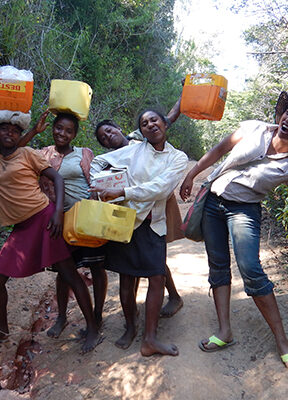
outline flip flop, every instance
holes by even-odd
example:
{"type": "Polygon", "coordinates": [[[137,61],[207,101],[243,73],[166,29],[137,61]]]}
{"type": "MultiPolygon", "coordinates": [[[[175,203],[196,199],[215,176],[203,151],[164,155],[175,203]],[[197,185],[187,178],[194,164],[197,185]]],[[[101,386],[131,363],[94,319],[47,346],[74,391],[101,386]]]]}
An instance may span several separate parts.
{"type": "Polygon", "coordinates": [[[286,363],[288,362],[288,353],[285,354],[280,356],[282,361],[286,367],[286,363]]]}
{"type": "MultiPolygon", "coordinates": [[[[209,349],[205,347],[203,341],[200,341],[199,344],[198,343],[200,349],[205,352],[213,352],[225,349],[226,348],[235,344],[237,343],[235,342],[237,341],[233,340],[229,342],[225,342],[218,338],[214,335],[213,334],[210,338],[209,336],[209,342],[206,344],[208,345],[212,343],[216,344],[217,346],[217,347],[209,349]]],[[[288,355],[287,356],[288,358],[288,355]]]]}

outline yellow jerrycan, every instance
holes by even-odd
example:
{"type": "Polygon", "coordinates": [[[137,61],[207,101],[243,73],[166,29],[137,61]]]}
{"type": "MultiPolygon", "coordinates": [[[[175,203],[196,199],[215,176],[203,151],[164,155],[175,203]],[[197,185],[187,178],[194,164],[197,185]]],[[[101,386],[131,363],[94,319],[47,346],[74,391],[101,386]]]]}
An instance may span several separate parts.
{"type": "Polygon", "coordinates": [[[95,247],[99,247],[107,243],[107,240],[89,236],[87,235],[82,235],[77,231],[78,211],[79,211],[80,201],[76,202],[70,210],[64,213],[63,237],[68,244],[76,246],[95,247]]]}
{"type": "Polygon", "coordinates": [[[126,207],[96,200],[88,200],[84,199],[75,203],[72,208],[64,214],[64,222],[63,235],[65,240],[70,244],[92,247],[98,247],[105,243],[109,240],[126,243],[130,242],[133,233],[136,216],[136,210],[126,207]]]}
{"type": "Polygon", "coordinates": [[[224,111],[227,94],[227,87],[228,81],[223,76],[214,74],[195,73],[186,75],[185,82],[183,88],[180,106],[180,112],[193,119],[204,119],[218,121],[222,118],[224,111]]]}
{"type": "Polygon", "coordinates": [[[75,115],[79,120],[86,120],[88,117],[92,94],[92,89],[87,83],[79,81],[69,80],[60,80],[56,79],[51,81],[50,93],[49,98],[49,104],[48,108],[53,114],[64,113],[71,113],[75,115]]]}

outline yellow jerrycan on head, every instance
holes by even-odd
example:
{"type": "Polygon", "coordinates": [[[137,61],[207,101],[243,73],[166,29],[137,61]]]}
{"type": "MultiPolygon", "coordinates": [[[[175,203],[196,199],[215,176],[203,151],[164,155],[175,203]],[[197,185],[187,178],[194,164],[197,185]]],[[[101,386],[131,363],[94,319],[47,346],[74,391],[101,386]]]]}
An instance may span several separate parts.
{"type": "Polygon", "coordinates": [[[130,242],[133,233],[136,216],[136,210],[126,207],[96,200],[88,200],[84,199],[75,203],[71,209],[64,214],[64,220],[63,237],[69,244],[73,245],[93,247],[98,247],[104,244],[109,240],[126,243],[130,242]]]}
{"type": "Polygon", "coordinates": [[[56,79],[51,81],[50,93],[49,98],[49,104],[48,108],[53,114],[64,113],[71,113],[75,115],[79,120],[86,120],[88,117],[90,105],[92,94],[92,89],[87,83],[79,81],[67,80],[60,80],[56,79]]]}
{"type": "Polygon", "coordinates": [[[218,121],[222,119],[227,95],[227,87],[228,81],[223,76],[214,74],[195,73],[186,75],[185,82],[183,88],[180,106],[180,112],[193,119],[204,119],[218,121]]]}

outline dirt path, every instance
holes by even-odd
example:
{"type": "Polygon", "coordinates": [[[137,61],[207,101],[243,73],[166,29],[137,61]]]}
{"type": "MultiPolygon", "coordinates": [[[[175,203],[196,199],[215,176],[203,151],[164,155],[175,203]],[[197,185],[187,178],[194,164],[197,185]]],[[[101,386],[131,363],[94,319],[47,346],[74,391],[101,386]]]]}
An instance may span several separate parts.
{"type": "MultiPolygon", "coordinates": [[[[126,351],[122,351],[114,346],[114,342],[121,334],[124,322],[118,298],[118,276],[109,272],[109,292],[105,307],[103,332],[103,341],[92,353],[82,356],[78,353],[80,345],[75,339],[75,334],[84,322],[74,299],[70,300],[69,315],[70,324],[58,340],[50,340],[44,331],[34,335],[34,341],[40,345],[30,351],[34,376],[30,392],[25,394],[25,381],[20,388],[24,395],[17,395],[16,391],[0,390],[0,399],[32,398],[39,400],[82,400],[87,399],[108,400],[156,400],[249,399],[286,399],[288,387],[287,372],[282,365],[277,354],[273,337],[255,307],[252,300],[247,298],[242,290],[242,282],[236,269],[233,269],[232,324],[238,344],[222,352],[207,354],[200,351],[197,345],[199,340],[213,333],[217,326],[214,311],[213,299],[208,297],[207,272],[207,264],[203,244],[197,244],[184,239],[169,245],[168,262],[185,305],[173,318],[160,320],[159,335],[163,340],[176,342],[181,354],[176,358],[155,356],[148,358],[140,357],[139,348],[143,326],[144,302],[146,290],[146,281],[142,279],[138,299],[140,314],[139,334],[131,347],[126,351]]],[[[19,332],[19,336],[13,336],[14,343],[31,339],[30,324],[38,320],[41,314],[48,326],[54,316],[53,289],[54,274],[47,272],[43,274],[51,290],[42,292],[42,304],[39,308],[38,302],[41,289],[39,277],[34,277],[27,281],[24,294],[24,280],[13,280],[10,284],[11,305],[9,314],[12,332],[19,332]],[[17,309],[13,305],[13,294],[20,294],[22,288],[23,292],[19,299],[17,309]],[[27,301],[26,294],[33,296],[33,291],[35,296],[27,301]],[[20,333],[19,319],[22,324],[20,333]]],[[[13,366],[8,362],[18,347],[11,342],[1,346],[2,366],[6,370],[13,366]]],[[[277,296],[287,332],[288,331],[287,306],[288,292],[284,285],[278,286],[282,293],[277,296]]],[[[261,254],[264,264],[267,256],[271,264],[271,251],[263,250],[261,254]]],[[[267,272],[275,280],[280,279],[273,267],[269,267],[267,272]]],[[[16,357],[21,366],[21,356],[16,357]]],[[[5,387],[4,379],[1,386],[5,387]]],[[[41,328],[45,328],[41,322],[41,328]]]]}
{"type": "MultiPolygon", "coordinates": [[[[141,280],[138,301],[140,313],[138,335],[129,349],[125,351],[115,348],[114,343],[122,334],[124,321],[118,295],[118,274],[109,273],[109,289],[104,311],[103,342],[92,352],[83,356],[79,354],[80,343],[75,340],[77,332],[84,322],[75,300],[71,299],[69,305],[69,324],[58,340],[49,339],[44,331],[51,323],[55,315],[54,283],[55,275],[50,271],[27,279],[9,280],[9,319],[12,335],[10,341],[0,346],[1,366],[0,379],[1,385],[0,400],[28,399],[43,400],[183,400],[223,400],[286,399],[288,390],[288,372],[280,362],[273,337],[253,302],[243,293],[242,282],[233,261],[233,288],[231,306],[232,325],[237,345],[223,351],[210,354],[202,352],[198,347],[199,340],[212,334],[217,328],[213,299],[208,297],[207,262],[203,243],[195,243],[184,239],[170,244],[168,250],[168,262],[178,289],[184,300],[184,306],[173,318],[160,320],[159,335],[162,340],[174,342],[179,348],[179,357],[168,357],[154,356],[146,359],[140,355],[139,350],[143,327],[146,280],[141,280]],[[30,330],[39,332],[32,335],[30,330]]],[[[287,276],[277,266],[279,250],[270,247],[263,240],[261,255],[262,260],[268,274],[276,284],[276,293],[287,334],[288,320],[287,307],[288,293],[287,276]]],[[[187,206],[181,205],[183,212],[187,206]]]]}

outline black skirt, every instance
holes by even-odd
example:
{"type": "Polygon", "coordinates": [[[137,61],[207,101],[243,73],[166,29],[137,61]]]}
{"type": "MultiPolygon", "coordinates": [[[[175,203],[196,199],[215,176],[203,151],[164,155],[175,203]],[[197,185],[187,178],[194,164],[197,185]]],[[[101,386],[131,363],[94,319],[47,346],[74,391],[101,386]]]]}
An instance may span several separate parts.
{"type": "Polygon", "coordinates": [[[166,235],[160,236],[153,231],[150,227],[150,221],[146,219],[134,232],[131,240],[129,244],[114,242],[109,242],[106,246],[107,264],[106,268],[112,271],[137,277],[148,277],[156,275],[165,275],[166,257],[166,235]]]}
{"type": "MultiPolygon", "coordinates": [[[[106,243],[105,245],[96,248],[80,246],[68,246],[71,251],[71,255],[77,269],[82,267],[87,268],[105,268],[106,264],[106,243]]],[[[53,265],[47,268],[48,271],[58,272],[56,267],[53,265]]]]}
{"type": "Polygon", "coordinates": [[[86,267],[90,267],[101,266],[98,264],[106,262],[105,261],[106,255],[106,245],[105,245],[98,247],[94,248],[90,247],[80,247],[80,246],[72,252],[72,256],[74,261],[77,268],[86,267]]]}

